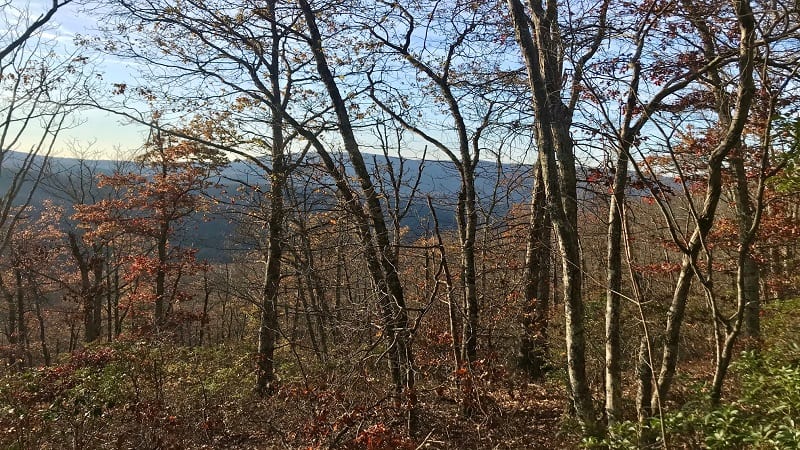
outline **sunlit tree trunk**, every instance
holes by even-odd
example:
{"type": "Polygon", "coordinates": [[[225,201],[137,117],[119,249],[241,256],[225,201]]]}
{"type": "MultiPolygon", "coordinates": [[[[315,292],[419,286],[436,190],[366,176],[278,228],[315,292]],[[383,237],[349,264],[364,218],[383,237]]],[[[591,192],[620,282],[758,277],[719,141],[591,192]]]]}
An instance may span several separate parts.
{"type": "MultiPolygon", "coordinates": [[[[578,63],[573,79],[573,88],[568,106],[561,100],[562,82],[562,54],[559,47],[558,3],[552,0],[542,3],[531,0],[529,17],[521,0],[508,0],[516,37],[522,51],[528,75],[536,121],[536,138],[548,206],[561,258],[565,314],[565,337],[568,379],[574,407],[586,435],[600,434],[586,371],[586,348],[582,291],[583,275],[577,221],[577,186],[574,148],[570,131],[579,83],[583,82],[581,68],[596,50],[599,44],[598,39],[578,63]]],[[[599,21],[604,21],[606,5],[602,7],[599,21]]]]}

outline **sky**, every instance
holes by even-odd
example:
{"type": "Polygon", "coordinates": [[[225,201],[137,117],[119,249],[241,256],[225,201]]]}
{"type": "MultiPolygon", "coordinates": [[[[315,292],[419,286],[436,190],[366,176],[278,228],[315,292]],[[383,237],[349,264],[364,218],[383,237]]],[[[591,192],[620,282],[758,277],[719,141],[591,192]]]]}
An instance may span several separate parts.
{"type": "MultiPolygon", "coordinates": [[[[116,159],[129,157],[141,147],[148,134],[146,127],[130,123],[119,116],[98,110],[87,110],[80,112],[75,126],[62,132],[57,145],[53,152],[53,156],[71,157],[79,155],[85,158],[116,159]]],[[[75,50],[74,39],[78,36],[89,36],[98,35],[98,22],[102,17],[102,11],[91,10],[77,3],[86,3],[78,0],[62,8],[56,13],[47,32],[47,36],[55,41],[60,53],[67,54],[75,50]]],[[[96,68],[102,75],[103,91],[111,93],[111,85],[117,82],[135,86],[135,75],[137,71],[133,63],[106,56],[95,61],[96,68]]],[[[52,0],[11,0],[13,7],[22,10],[28,7],[31,17],[37,17],[46,11],[52,0]]],[[[413,139],[405,144],[412,144],[418,151],[410,157],[419,156],[426,144],[418,139],[413,139]]],[[[506,162],[521,162],[529,157],[523,149],[506,162]]],[[[428,159],[445,159],[444,155],[429,145],[428,159]]],[[[38,140],[39,134],[31,132],[30,141],[38,140]]],[[[364,145],[364,152],[371,152],[369,145],[364,145]]],[[[486,153],[482,158],[492,158],[492,154],[486,153]]],[[[411,138],[410,132],[406,137],[411,138]]]]}
{"type": "MultiPolygon", "coordinates": [[[[53,156],[71,157],[80,152],[84,157],[102,159],[116,159],[130,154],[138,149],[147,135],[147,131],[144,127],[126,123],[117,116],[98,110],[87,109],[79,113],[75,118],[75,126],[61,132],[53,156]]],[[[88,36],[97,34],[97,15],[84,10],[82,6],[73,3],[65,6],[57,11],[43,36],[52,40],[58,53],[67,55],[75,50],[74,40],[77,35],[88,36]]],[[[102,74],[102,83],[108,85],[119,82],[130,82],[133,72],[127,62],[106,58],[93,61],[96,66],[95,70],[102,74]]],[[[31,18],[36,18],[46,11],[52,0],[11,0],[12,7],[20,10],[29,9],[31,18]]],[[[32,129],[20,150],[24,151],[41,136],[32,129]]]]}

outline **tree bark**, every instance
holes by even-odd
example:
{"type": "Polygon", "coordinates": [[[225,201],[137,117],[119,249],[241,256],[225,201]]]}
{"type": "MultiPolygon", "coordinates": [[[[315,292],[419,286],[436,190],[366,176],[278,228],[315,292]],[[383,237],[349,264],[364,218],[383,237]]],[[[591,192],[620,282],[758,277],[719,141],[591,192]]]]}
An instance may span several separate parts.
{"type": "Polygon", "coordinates": [[[461,250],[462,275],[466,315],[463,327],[463,341],[462,358],[467,364],[477,360],[478,335],[479,331],[479,309],[476,279],[476,269],[475,250],[477,223],[476,198],[474,176],[468,169],[464,168],[463,178],[458,207],[458,222],[461,250]]]}
{"type": "Polygon", "coordinates": [[[392,258],[391,244],[379,193],[375,189],[361,152],[350,120],[348,108],[341,94],[322,47],[322,38],[317,24],[316,13],[311,7],[307,0],[299,0],[299,6],[306,21],[310,38],[309,42],[320,80],[325,87],[336,115],[341,138],[366,201],[366,212],[352,191],[348,182],[342,175],[319,140],[307,133],[301,133],[311,141],[329,172],[335,178],[337,187],[359,224],[359,234],[365,254],[367,264],[379,301],[383,316],[385,338],[389,344],[389,363],[393,381],[395,402],[400,407],[404,402],[407,409],[407,428],[410,434],[414,434],[417,428],[414,365],[408,315],[402,285],[398,272],[398,262],[392,258]]]}
{"type": "MultiPolygon", "coordinates": [[[[746,253],[737,261],[737,272],[741,273],[742,280],[740,285],[736,285],[744,305],[744,321],[743,334],[747,337],[757,341],[760,337],[760,267],[754,258],[750,247],[748,233],[753,225],[756,214],[755,208],[751,199],[746,170],[744,166],[744,155],[737,155],[732,162],[736,184],[735,195],[735,200],[739,239],[739,251],[746,249],[746,253]]],[[[762,202],[758,201],[757,208],[763,208],[762,202]]]]}
{"type": "Polygon", "coordinates": [[[157,333],[164,331],[167,315],[166,280],[167,272],[166,268],[168,247],[169,226],[169,222],[162,222],[160,226],[157,244],[157,249],[158,267],[156,271],[154,309],[154,326],[157,333]]]}
{"type": "Polygon", "coordinates": [[[628,162],[627,151],[623,150],[618,153],[612,194],[609,207],[609,221],[607,235],[607,271],[605,325],[605,408],[609,426],[613,425],[621,419],[622,385],[621,356],[621,309],[620,304],[622,284],[622,238],[623,222],[625,218],[625,193],[628,175],[628,162]]]}
{"type": "Polygon", "coordinates": [[[745,336],[756,341],[761,338],[760,323],[761,304],[760,295],[760,280],[761,278],[759,265],[752,257],[748,257],[743,263],[742,269],[744,278],[743,294],[745,303],[744,316],[744,326],[743,331],[745,336]]]}
{"type": "Polygon", "coordinates": [[[653,368],[650,359],[650,349],[653,345],[652,341],[648,342],[647,337],[642,337],[638,355],[638,365],[637,370],[638,388],[636,400],[637,413],[639,426],[639,448],[650,448],[653,444],[655,440],[654,432],[651,428],[649,421],[652,416],[653,411],[651,407],[653,388],[653,368]]]}
{"type": "Polygon", "coordinates": [[[16,367],[18,363],[17,349],[18,350],[17,344],[19,339],[19,331],[17,325],[18,314],[17,313],[17,303],[15,294],[8,288],[1,273],[0,276],[0,288],[6,300],[7,308],[7,317],[5,333],[10,347],[13,350],[9,352],[8,361],[8,367],[16,367]]]}
{"type": "Polygon", "coordinates": [[[30,291],[33,294],[34,310],[38,325],[39,337],[44,366],[51,366],[51,355],[47,341],[46,324],[41,306],[41,303],[44,298],[38,290],[33,279],[29,276],[28,283],[30,291]]]}
{"type": "Polygon", "coordinates": [[[571,110],[560,98],[562,82],[560,51],[553,38],[559,34],[556,3],[548,0],[546,5],[530,1],[532,17],[528,18],[521,0],[508,0],[517,40],[523,53],[533,97],[533,107],[536,119],[536,137],[549,211],[554,226],[562,264],[566,336],[567,368],[574,408],[586,435],[597,435],[599,431],[586,374],[584,315],[582,292],[582,270],[577,223],[577,189],[575,159],[570,131],[572,120],[571,110]]]}
{"type": "Polygon", "coordinates": [[[21,268],[15,265],[12,270],[13,270],[15,281],[15,287],[14,296],[16,300],[15,311],[17,315],[16,319],[17,327],[17,363],[19,368],[27,366],[31,366],[31,359],[27,323],[25,316],[26,311],[25,304],[25,291],[23,285],[23,273],[21,268]]]}
{"type": "Polygon", "coordinates": [[[276,379],[274,363],[274,356],[279,330],[277,301],[280,287],[283,247],[284,191],[287,180],[286,168],[284,162],[285,145],[283,136],[284,114],[282,105],[279,67],[281,50],[281,40],[277,38],[279,32],[276,17],[276,0],[268,0],[267,5],[267,16],[270,22],[272,36],[270,53],[271,57],[269,65],[270,91],[273,101],[270,105],[273,116],[271,124],[271,147],[272,171],[270,175],[268,232],[264,278],[262,292],[260,324],[258,338],[256,391],[262,395],[274,393],[275,388],[274,383],[276,379]]]}
{"type": "Polygon", "coordinates": [[[103,263],[98,257],[92,257],[88,260],[82,251],[78,241],[79,237],[71,230],[67,235],[71,254],[78,268],[80,275],[80,283],[79,294],[83,308],[84,328],[84,342],[93,342],[101,336],[102,318],[103,263]]]}
{"type": "Polygon", "coordinates": [[[523,277],[524,283],[524,293],[522,315],[522,333],[518,350],[517,365],[533,379],[542,379],[547,372],[549,312],[550,282],[550,263],[552,227],[547,208],[545,191],[541,165],[535,164],[534,184],[531,202],[531,214],[528,231],[527,244],[523,277]]]}

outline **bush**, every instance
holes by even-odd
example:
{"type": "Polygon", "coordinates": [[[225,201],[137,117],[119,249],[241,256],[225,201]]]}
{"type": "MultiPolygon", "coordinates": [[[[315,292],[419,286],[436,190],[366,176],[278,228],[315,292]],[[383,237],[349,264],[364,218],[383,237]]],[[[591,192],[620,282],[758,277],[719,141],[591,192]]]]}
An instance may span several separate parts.
{"type": "MultiPolygon", "coordinates": [[[[710,410],[706,406],[710,401],[698,392],[699,402],[687,404],[682,410],[665,414],[664,426],[671,448],[748,449],[800,449],[800,380],[800,345],[794,343],[778,352],[774,350],[763,357],[752,351],[744,352],[739,360],[732,367],[732,371],[739,381],[738,399],[710,410]]],[[[604,447],[612,449],[636,448],[638,424],[634,422],[624,422],[611,429],[608,437],[604,441],[586,440],[583,445],[589,448],[604,447]]],[[[660,429],[659,421],[655,418],[649,427],[654,430],[660,429]]],[[[656,448],[661,448],[660,436],[656,448]]]]}

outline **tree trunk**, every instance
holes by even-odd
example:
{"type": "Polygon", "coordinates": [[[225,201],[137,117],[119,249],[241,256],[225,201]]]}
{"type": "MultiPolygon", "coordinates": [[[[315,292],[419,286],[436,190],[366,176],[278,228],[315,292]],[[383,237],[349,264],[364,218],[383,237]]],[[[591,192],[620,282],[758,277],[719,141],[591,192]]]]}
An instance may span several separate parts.
{"type": "Polygon", "coordinates": [[[103,272],[102,262],[93,258],[89,262],[81,249],[78,240],[79,238],[73,231],[67,232],[71,255],[77,266],[80,274],[80,286],[79,295],[82,303],[84,324],[84,341],[88,343],[94,341],[100,337],[102,324],[101,318],[102,306],[102,294],[103,272]],[[94,282],[90,277],[90,271],[94,278],[94,282]]]}
{"type": "Polygon", "coordinates": [[[165,222],[160,225],[159,235],[157,243],[157,247],[158,267],[156,271],[154,307],[154,326],[157,333],[163,332],[166,324],[167,310],[166,288],[168,239],[169,231],[169,223],[165,222]]]}
{"type": "Polygon", "coordinates": [[[613,425],[621,419],[622,385],[621,360],[621,309],[620,304],[622,284],[622,238],[623,222],[625,218],[625,193],[628,175],[628,158],[626,149],[621,149],[617,156],[613,188],[613,193],[610,200],[609,211],[609,221],[607,235],[607,271],[605,327],[605,406],[608,424],[613,425]]]}
{"type": "MultiPolygon", "coordinates": [[[[278,334],[278,324],[277,301],[279,287],[278,282],[280,275],[280,262],[273,259],[273,255],[280,252],[272,248],[274,238],[271,233],[269,240],[268,254],[262,291],[262,297],[260,323],[258,338],[256,392],[262,395],[272,394],[275,388],[274,383],[275,379],[274,355],[278,334]]],[[[270,219],[271,223],[276,212],[272,209],[270,219]]]]}
{"type": "Polygon", "coordinates": [[[760,280],[761,278],[759,265],[750,255],[743,263],[742,270],[744,274],[744,290],[743,295],[745,299],[744,320],[744,335],[754,340],[759,340],[761,336],[760,329],[760,315],[761,311],[760,290],[760,280]]]}
{"type": "Polygon", "coordinates": [[[106,312],[107,342],[109,343],[113,342],[114,332],[115,317],[117,314],[118,303],[114,301],[117,294],[117,289],[113,289],[111,267],[109,266],[111,257],[111,250],[108,246],[105,251],[107,268],[106,268],[104,280],[105,292],[106,312]]]}
{"type": "Polygon", "coordinates": [[[466,314],[466,320],[463,325],[463,343],[462,358],[467,364],[477,360],[477,353],[479,326],[479,309],[476,279],[476,270],[475,249],[477,222],[477,217],[474,181],[471,173],[461,174],[465,179],[462,184],[458,205],[458,224],[461,248],[462,276],[466,314]]]}
{"type": "Polygon", "coordinates": [[[7,287],[1,273],[0,276],[0,288],[6,300],[8,314],[6,324],[6,329],[5,333],[11,350],[8,354],[8,367],[16,367],[18,362],[18,357],[17,353],[18,349],[17,345],[18,341],[19,333],[17,326],[17,320],[18,316],[17,311],[17,303],[15,294],[7,287]]]}
{"type": "Polygon", "coordinates": [[[655,437],[654,433],[649,422],[653,411],[651,407],[653,388],[653,371],[652,362],[650,359],[650,350],[653,346],[653,341],[648,342],[647,338],[642,337],[638,355],[638,365],[637,370],[638,388],[636,402],[639,427],[639,448],[650,448],[655,441],[655,437]]]}
{"type": "Polygon", "coordinates": [[[274,354],[278,336],[278,307],[277,302],[279,293],[281,276],[281,261],[283,250],[284,193],[287,177],[284,159],[285,144],[283,135],[284,113],[281,103],[281,92],[279,67],[281,51],[281,40],[277,37],[279,32],[276,17],[276,0],[271,0],[267,3],[267,16],[270,20],[272,38],[271,43],[271,58],[269,66],[270,90],[273,97],[271,108],[273,115],[271,126],[272,173],[270,175],[268,235],[266,262],[262,292],[261,314],[258,338],[256,391],[262,395],[272,394],[275,389],[274,383],[276,379],[274,363],[274,354]]]}
{"type": "Polygon", "coordinates": [[[15,308],[17,315],[16,321],[17,325],[17,360],[20,368],[32,365],[32,358],[30,353],[27,323],[25,316],[26,309],[25,306],[25,291],[23,285],[23,276],[22,269],[14,266],[13,271],[15,279],[15,290],[16,306],[15,308]]]}
{"type": "Polygon", "coordinates": [[[102,317],[104,298],[105,280],[104,275],[106,266],[106,262],[99,255],[100,249],[95,247],[92,258],[90,260],[90,264],[93,273],[92,290],[91,294],[93,306],[92,323],[93,332],[95,333],[95,339],[99,339],[102,335],[102,328],[103,322],[102,317]]]}
{"type": "Polygon", "coordinates": [[[746,273],[746,260],[751,257],[750,248],[755,232],[745,234],[741,239],[741,244],[738,254],[737,267],[737,313],[731,323],[726,323],[724,340],[721,349],[718,353],[714,375],[710,392],[710,402],[713,407],[718,406],[722,395],[723,384],[734,353],[734,345],[741,329],[744,318],[744,314],[748,306],[746,279],[750,274],[746,273]]]}
{"type": "Polygon", "coordinates": [[[531,2],[532,18],[527,16],[524,5],[518,0],[508,0],[517,40],[523,53],[533,96],[533,107],[537,122],[535,129],[540,162],[550,214],[556,233],[556,238],[561,255],[565,313],[567,368],[574,408],[586,435],[595,435],[599,433],[586,371],[585,348],[584,311],[582,295],[582,270],[577,222],[577,189],[575,159],[570,131],[572,120],[571,111],[560,99],[562,77],[558,46],[552,37],[558,34],[557,7],[549,1],[546,9],[540,4],[531,2]]]}
{"type": "MultiPolygon", "coordinates": [[[[209,270],[203,270],[203,304],[198,335],[198,344],[200,347],[204,346],[208,332],[207,331],[209,320],[209,302],[212,290],[209,280],[209,270]]],[[[223,313],[222,321],[224,322],[224,315],[223,313]]]]}
{"type": "Polygon", "coordinates": [[[416,406],[414,366],[408,316],[403,291],[398,272],[398,264],[392,257],[389,235],[380,196],[373,184],[356,139],[349,115],[349,111],[336,83],[336,79],[331,71],[322,47],[322,38],[316,22],[316,14],[307,0],[300,0],[299,5],[305,18],[310,36],[309,44],[316,64],[317,72],[331,100],[338,122],[340,135],[366,201],[366,209],[353,193],[349,181],[342,176],[329,154],[313,133],[300,132],[312,142],[330,174],[334,177],[338,190],[359,224],[358,230],[369,271],[379,298],[379,303],[383,316],[385,338],[389,344],[389,363],[393,381],[395,402],[398,406],[403,405],[403,393],[405,393],[405,406],[408,412],[407,421],[409,434],[414,434],[416,429],[416,406]]]}
{"type": "MultiPolygon", "coordinates": [[[[433,220],[434,232],[437,241],[437,247],[440,254],[440,266],[445,278],[445,286],[447,290],[448,320],[452,341],[452,350],[454,366],[454,372],[458,371],[462,366],[461,323],[462,319],[455,293],[455,288],[452,278],[447,258],[446,249],[441,233],[438,217],[434,207],[430,195],[427,199],[428,206],[433,220]]],[[[438,279],[434,278],[433,280],[435,293],[438,279]]]]}
{"type": "MultiPolygon", "coordinates": [[[[739,238],[739,251],[747,250],[738,261],[737,271],[742,275],[741,285],[736,286],[741,290],[740,295],[744,303],[744,326],[743,331],[745,336],[756,341],[760,338],[760,269],[758,263],[753,257],[748,240],[748,233],[753,224],[756,213],[753,203],[750,198],[750,189],[744,164],[743,155],[738,155],[732,162],[736,180],[735,199],[739,238]]],[[[757,207],[763,208],[762,202],[759,200],[757,207]]]]}
{"type": "Polygon", "coordinates": [[[297,224],[299,233],[301,257],[298,258],[303,266],[299,268],[298,281],[299,286],[303,281],[307,287],[308,308],[306,312],[309,332],[313,340],[313,347],[320,361],[326,361],[328,350],[328,336],[326,324],[330,321],[330,311],[325,298],[325,288],[316,269],[317,265],[306,225],[302,220],[297,224]]]}
{"type": "Polygon", "coordinates": [[[534,184],[531,200],[531,214],[528,231],[527,244],[523,277],[524,283],[524,291],[522,325],[522,333],[518,350],[518,367],[522,369],[533,379],[543,379],[547,369],[550,283],[550,263],[552,228],[546,204],[546,198],[541,166],[538,162],[535,167],[534,184]]]}
{"type": "MultiPolygon", "coordinates": [[[[657,387],[659,391],[658,396],[662,402],[666,399],[676,369],[679,352],[679,343],[680,331],[684,315],[689,292],[694,274],[692,266],[696,261],[696,253],[693,259],[693,255],[683,255],[681,267],[674,291],[667,318],[662,357],[661,368],[659,373],[657,387]]],[[[652,411],[659,407],[655,403],[657,397],[653,397],[652,411]]]]}
{"type": "Polygon", "coordinates": [[[46,325],[43,313],[42,314],[41,303],[42,298],[34,289],[34,310],[38,324],[40,344],[42,352],[43,361],[45,366],[50,366],[51,362],[51,357],[49,348],[47,342],[46,325]]]}

